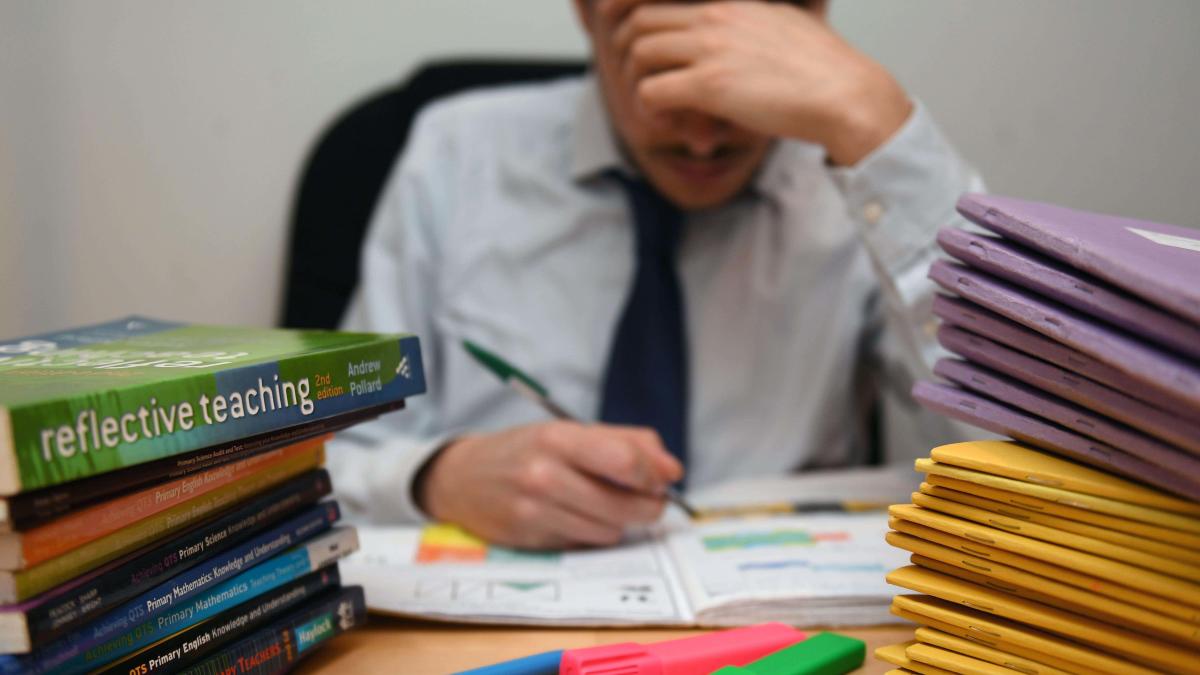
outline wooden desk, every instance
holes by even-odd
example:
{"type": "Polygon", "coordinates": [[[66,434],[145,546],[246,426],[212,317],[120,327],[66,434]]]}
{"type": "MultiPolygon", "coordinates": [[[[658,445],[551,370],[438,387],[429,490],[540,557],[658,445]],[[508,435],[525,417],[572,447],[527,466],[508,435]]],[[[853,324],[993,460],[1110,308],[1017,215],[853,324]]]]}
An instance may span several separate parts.
{"type": "MultiPolygon", "coordinates": [[[[398,675],[439,675],[559,648],[571,648],[626,641],[656,641],[699,634],[707,631],[659,629],[560,629],[463,626],[404,620],[373,615],[369,624],[337,638],[320,649],[304,663],[299,672],[311,675],[322,673],[348,673],[356,675],[379,673],[394,673],[398,675]]],[[[863,668],[856,672],[863,674],[881,674],[891,667],[873,658],[872,653],[876,647],[912,639],[913,627],[889,626],[857,629],[844,629],[837,632],[865,640],[867,644],[867,659],[863,668]]]]}

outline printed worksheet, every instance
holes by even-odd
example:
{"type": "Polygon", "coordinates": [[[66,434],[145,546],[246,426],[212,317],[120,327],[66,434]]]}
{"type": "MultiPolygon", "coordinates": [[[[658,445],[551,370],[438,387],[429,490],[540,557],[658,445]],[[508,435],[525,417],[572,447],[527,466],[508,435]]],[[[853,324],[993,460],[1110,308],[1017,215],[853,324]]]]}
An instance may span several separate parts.
{"type": "Polygon", "coordinates": [[[465,621],[539,623],[562,625],[637,625],[690,623],[679,585],[674,577],[661,539],[650,535],[636,536],[620,547],[572,552],[535,553],[492,546],[451,525],[433,525],[420,528],[359,526],[360,552],[342,563],[344,584],[363,584],[370,608],[384,612],[465,621]]]}
{"type": "Polygon", "coordinates": [[[359,526],[360,551],[342,563],[344,583],[365,585],[368,604],[375,611],[458,621],[568,625],[732,625],[775,620],[801,625],[860,625],[894,622],[887,608],[895,591],[883,580],[887,572],[908,562],[904,553],[885,544],[886,512],[842,513],[742,518],[696,523],[670,518],[661,528],[631,536],[623,545],[607,549],[548,553],[526,552],[492,546],[451,525],[433,525],[420,528],[359,526]]]}
{"type": "Polygon", "coordinates": [[[775,619],[797,625],[866,625],[893,622],[887,607],[896,590],[885,582],[886,573],[908,563],[906,553],[885,543],[886,517],[881,511],[855,514],[834,513],[727,520],[670,530],[664,537],[696,622],[705,625],[737,625],[775,619]]]}

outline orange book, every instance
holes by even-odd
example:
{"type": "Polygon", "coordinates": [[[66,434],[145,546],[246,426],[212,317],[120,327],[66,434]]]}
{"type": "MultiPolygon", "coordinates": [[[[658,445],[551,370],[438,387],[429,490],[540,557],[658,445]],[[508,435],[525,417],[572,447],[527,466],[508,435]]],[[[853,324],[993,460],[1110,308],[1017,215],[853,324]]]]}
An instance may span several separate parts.
{"type": "Polygon", "coordinates": [[[241,479],[279,464],[291,458],[311,452],[328,439],[321,437],[258,454],[106,501],[65,515],[39,527],[23,532],[0,534],[0,570],[22,570],[58,556],[192,499],[221,488],[241,479]]]}

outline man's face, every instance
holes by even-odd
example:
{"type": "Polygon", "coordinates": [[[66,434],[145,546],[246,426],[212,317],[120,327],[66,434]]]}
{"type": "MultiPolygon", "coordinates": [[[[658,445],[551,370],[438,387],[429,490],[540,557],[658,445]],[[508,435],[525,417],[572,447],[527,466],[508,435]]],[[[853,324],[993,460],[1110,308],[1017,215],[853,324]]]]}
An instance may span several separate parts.
{"type": "Polygon", "coordinates": [[[722,119],[690,110],[677,110],[658,113],[650,113],[638,102],[636,94],[637,82],[631,80],[623,70],[623,60],[614,47],[613,36],[617,27],[604,21],[597,12],[598,0],[576,0],[577,10],[591,40],[595,68],[611,120],[627,153],[640,170],[658,190],[674,203],[685,209],[698,209],[715,206],[727,202],[745,187],[763,161],[772,143],[772,138],[742,128],[722,119]]]}

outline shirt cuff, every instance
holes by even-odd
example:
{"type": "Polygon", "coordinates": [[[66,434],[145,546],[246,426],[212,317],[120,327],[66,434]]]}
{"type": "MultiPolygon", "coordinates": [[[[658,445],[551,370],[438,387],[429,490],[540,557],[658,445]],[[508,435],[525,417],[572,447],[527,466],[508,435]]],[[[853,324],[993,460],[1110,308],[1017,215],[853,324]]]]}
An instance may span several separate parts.
{"type": "Polygon", "coordinates": [[[923,105],[917,101],[910,116],[896,133],[882,145],[854,166],[831,169],[833,179],[847,203],[852,219],[858,224],[866,245],[874,251],[889,274],[909,267],[917,256],[925,255],[935,243],[937,229],[960,221],[954,210],[958,197],[965,192],[983,188],[973,169],[965,163],[936,126],[923,105]]]}
{"type": "Polygon", "coordinates": [[[327,465],[332,477],[334,496],[340,500],[353,520],[392,524],[428,522],[430,518],[415,501],[414,480],[427,462],[453,438],[455,434],[447,434],[432,439],[415,442],[410,439],[401,439],[365,444],[354,438],[352,433],[337,436],[328,443],[327,465]]]}

